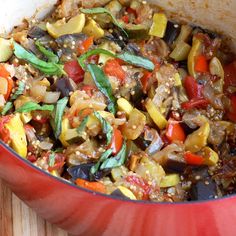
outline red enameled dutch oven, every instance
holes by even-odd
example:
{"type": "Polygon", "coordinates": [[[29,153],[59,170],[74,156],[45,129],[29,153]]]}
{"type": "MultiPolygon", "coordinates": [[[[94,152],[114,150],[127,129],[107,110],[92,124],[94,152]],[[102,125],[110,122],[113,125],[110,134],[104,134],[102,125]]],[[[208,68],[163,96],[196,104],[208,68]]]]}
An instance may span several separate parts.
{"type": "MultiPolygon", "coordinates": [[[[56,178],[42,171],[20,157],[7,146],[1,142],[0,147],[0,176],[13,192],[25,202],[30,207],[46,220],[66,230],[73,235],[103,235],[107,236],[114,235],[133,235],[137,236],[141,235],[180,236],[232,236],[236,235],[236,196],[234,195],[220,199],[206,201],[182,203],[154,203],[139,201],[131,201],[116,199],[112,197],[92,192],[75,186],[65,181],[56,178]]],[[[235,29],[235,19],[236,1],[205,0],[192,1],[171,0],[167,1],[153,1],[168,10],[178,12],[179,15],[212,29],[218,28],[235,40],[236,36],[235,29]]],[[[9,0],[6,3],[5,13],[1,8],[0,21],[0,31],[2,30],[2,26],[8,22],[7,29],[20,21],[23,17],[32,15],[36,8],[46,3],[52,5],[56,0],[26,0],[22,1],[14,0],[9,0]]]]}

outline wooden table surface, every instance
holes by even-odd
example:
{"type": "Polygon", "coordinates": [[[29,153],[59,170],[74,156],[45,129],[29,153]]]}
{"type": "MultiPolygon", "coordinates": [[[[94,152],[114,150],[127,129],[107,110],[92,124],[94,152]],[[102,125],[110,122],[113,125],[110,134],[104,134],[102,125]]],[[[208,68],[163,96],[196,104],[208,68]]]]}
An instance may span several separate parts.
{"type": "Polygon", "coordinates": [[[4,185],[0,178],[0,236],[69,236],[66,232],[46,222],[33,211],[30,209],[19,199],[4,185]]]}

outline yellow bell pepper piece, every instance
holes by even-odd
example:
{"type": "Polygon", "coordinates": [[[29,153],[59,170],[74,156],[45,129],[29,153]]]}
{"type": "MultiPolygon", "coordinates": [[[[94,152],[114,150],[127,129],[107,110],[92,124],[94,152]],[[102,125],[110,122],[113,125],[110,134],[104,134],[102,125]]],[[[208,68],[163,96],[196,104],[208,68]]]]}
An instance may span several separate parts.
{"type": "Polygon", "coordinates": [[[149,32],[149,35],[154,36],[161,38],[163,38],[165,34],[166,29],[168,20],[165,14],[163,13],[155,13],[153,17],[153,22],[149,32]]]}
{"type": "Polygon", "coordinates": [[[205,158],[204,163],[205,164],[209,166],[213,166],[217,164],[219,160],[219,157],[217,153],[209,147],[204,147],[202,150],[202,154],[204,158],[205,158]]]}
{"type": "Polygon", "coordinates": [[[186,150],[194,153],[199,151],[204,147],[207,145],[207,141],[210,131],[210,126],[208,122],[205,122],[200,128],[192,133],[193,134],[188,135],[185,141],[185,148],[186,150]]]}
{"type": "Polygon", "coordinates": [[[179,174],[171,174],[167,175],[161,180],[160,187],[163,188],[177,186],[175,185],[179,184],[180,180],[179,174]]]}
{"type": "Polygon", "coordinates": [[[61,20],[57,21],[56,23],[50,24],[49,21],[46,25],[46,28],[48,32],[52,37],[57,38],[63,35],[68,34],[80,33],[84,27],[85,23],[85,14],[81,13],[72,18],[66,23],[65,21],[61,20]]]}
{"type": "Polygon", "coordinates": [[[27,143],[25,131],[23,124],[21,120],[20,115],[19,113],[18,113],[14,115],[6,125],[5,123],[5,128],[7,128],[9,130],[11,142],[10,141],[10,146],[21,156],[25,158],[26,158],[27,154],[27,143]]]}
{"type": "Polygon", "coordinates": [[[120,98],[117,100],[118,108],[120,111],[124,111],[127,115],[130,115],[131,111],[132,113],[133,107],[125,98],[120,98]]]}
{"type": "Polygon", "coordinates": [[[147,101],[145,106],[149,114],[156,125],[161,129],[165,128],[167,124],[168,123],[166,119],[161,113],[158,109],[150,99],[147,100],[149,101],[147,101]]]}

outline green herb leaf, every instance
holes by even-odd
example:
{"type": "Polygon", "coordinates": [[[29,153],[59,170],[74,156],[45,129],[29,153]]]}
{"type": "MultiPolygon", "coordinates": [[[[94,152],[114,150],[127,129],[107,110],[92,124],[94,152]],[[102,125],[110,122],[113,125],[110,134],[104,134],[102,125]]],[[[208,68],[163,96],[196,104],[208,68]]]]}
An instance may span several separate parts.
{"type": "Polygon", "coordinates": [[[33,66],[38,69],[42,72],[48,75],[55,75],[60,76],[65,73],[63,69],[63,65],[50,62],[46,62],[37,58],[34,54],[29,52],[26,50],[20,45],[14,42],[14,53],[17,58],[22,59],[28,62],[33,66]]]}
{"type": "Polygon", "coordinates": [[[90,56],[99,54],[103,54],[116,58],[118,58],[132,65],[139,67],[141,67],[150,71],[154,70],[154,66],[153,62],[146,58],[139,56],[134,55],[127,52],[126,52],[116,55],[109,51],[104,49],[98,48],[99,49],[94,49],[87,52],[82,55],[78,58],[78,61],[82,68],[85,69],[85,60],[89,58],[90,56]]]}
{"type": "Polygon", "coordinates": [[[34,102],[28,102],[26,103],[17,109],[16,112],[22,113],[27,112],[38,110],[45,111],[53,111],[54,109],[54,105],[44,105],[40,106],[40,105],[34,102]]]}
{"type": "Polygon", "coordinates": [[[24,93],[25,87],[26,86],[25,82],[21,81],[19,81],[18,88],[15,93],[11,96],[10,100],[14,100],[18,98],[18,96],[22,95],[24,93]]]}
{"type": "Polygon", "coordinates": [[[52,125],[54,130],[54,134],[57,139],[60,136],[61,132],[62,119],[65,108],[68,102],[68,97],[65,97],[59,100],[58,101],[56,105],[55,111],[55,115],[53,120],[52,121],[52,125]]]}
{"type": "Polygon", "coordinates": [[[112,88],[110,83],[108,79],[101,68],[100,68],[96,65],[92,64],[88,64],[88,70],[90,73],[98,89],[108,98],[109,102],[108,109],[111,113],[115,114],[116,112],[115,98],[112,93],[112,88]]]}
{"type": "Polygon", "coordinates": [[[116,156],[109,158],[104,161],[100,167],[101,170],[106,169],[108,169],[118,167],[124,164],[126,159],[126,143],[124,142],[122,147],[120,151],[116,156]]]}
{"type": "Polygon", "coordinates": [[[58,63],[59,61],[59,59],[57,55],[56,55],[51,51],[47,49],[38,41],[36,41],[35,44],[40,52],[45,55],[48,59],[48,61],[55,63],[58,63]]]}
{"type": "Polygon", "coordinates": [[[82,121],[77,129],[77,131],[80,136],[82,136],[82,134],[84,131],[86,127],[86,125],[88,121],[89,117],[87,115],[82,121]]]}
{"type": "Polygon", "coordinates": [[[118,55],[117,57],[122,60],[130,64],[135,65],[135,66],[144,68],[150,71],[153,71],[155,66],[154,66],[153,62],[146,58],[134,55],[127,52],[125,52],[123,53],[118,55]]]}
{"type": "Polygon", "coordinates": [[[114,24],[122,30],[127,37],[128,37],[128,36],[127,32],[123,29],[123,27],[116,19],[113,15],[108,9],[100,7],[98,7],[96,8],[84,9],[80,9],[81,12],[85,14],[104,14],[104,13],[109,15],[111,18],[114,24]]]}
{"type": "Polygon", "coordinates": [[[18,88],[15,93],[11,96],[10,101],[7,102],[4,107],[1,113],[3,115],[4,115],[13,107],[13,103],[12,101],[18,98],[18,96],[22,95],[24,93],[25,87],[25,83],[23,81],[19,81],[18,88]]]}
{"type": "Polygon", "coordinates": [[[97,119],[101,122],[103,132],[106,136],[107,140],[107,145],[111,143],[113,133],[113,129],[111,125],[96,111],[95,110],[94,114],[97,119]]]}
{"type": "Polygon", "coordinates": [[[13,104],[10,100],[9,102],[7,102],[3,108],[2,113],[1,111],[1,115],[5,115],[13,106],[13,104]]]}
{"type": "Polygon", "coordinates": [[[52,167],[55,165],[55,158],[56,156],[54,152],[52,152],[49,156],[49,160],[48,164],[51,168],[52,167]]]}
{"type": "Polygon", "coordinates": [[[90,170],[90,175],[93,175],[98,171],[101,164],[103,162],[112,154],[112,149],[109,149],[103,153],[100,158],[98,162],[93,166],[92,167],[90,170]]]}

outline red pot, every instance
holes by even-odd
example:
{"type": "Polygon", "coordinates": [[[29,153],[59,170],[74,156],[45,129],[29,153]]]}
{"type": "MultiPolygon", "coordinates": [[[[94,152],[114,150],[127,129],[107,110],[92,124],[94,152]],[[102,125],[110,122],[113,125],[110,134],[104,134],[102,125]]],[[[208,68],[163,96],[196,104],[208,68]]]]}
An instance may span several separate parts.
{"type": "Polygon", "coordinates": [[[26,204],[37,212],[43,218],[75,235],[108,235],[133,235],[137,236],[142,235],[148,235],[175,236],[175,235],[188,236],[206,235],[213,236],[232,236],[236,235],[236,226],[235,222],[236,212],[236,197],[233,196],[216,200],[198,202],[180,203],[153,203],[138,201],[125,201],[113,198],[105,195],[93,193],[56,178],[40,170],[27,161],[22,159],[4,144],[0,144],[0,176],[17,196],[21,198],[26,204]]]}

